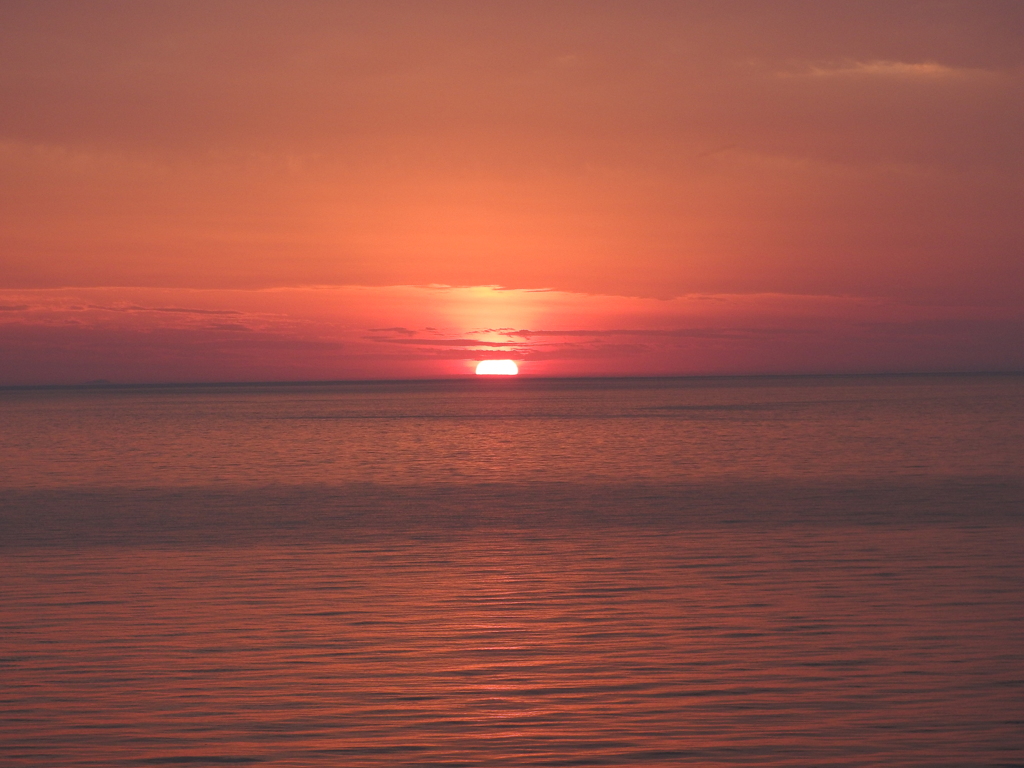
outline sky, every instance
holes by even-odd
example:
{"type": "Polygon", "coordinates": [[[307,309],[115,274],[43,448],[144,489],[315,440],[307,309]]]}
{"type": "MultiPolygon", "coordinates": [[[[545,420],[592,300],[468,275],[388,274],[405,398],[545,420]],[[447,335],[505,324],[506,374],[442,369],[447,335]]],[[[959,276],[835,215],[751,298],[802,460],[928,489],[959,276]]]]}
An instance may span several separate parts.
{"type": "Polygon", "coordinates": [[[467,375],[482,358],[514,358],[525,376],[1024,371],[1024,4],[1014,0],[957,2],[491,0],[418,2],[0,0],[0,385],[135,382],[428,378],[467,375]]]}

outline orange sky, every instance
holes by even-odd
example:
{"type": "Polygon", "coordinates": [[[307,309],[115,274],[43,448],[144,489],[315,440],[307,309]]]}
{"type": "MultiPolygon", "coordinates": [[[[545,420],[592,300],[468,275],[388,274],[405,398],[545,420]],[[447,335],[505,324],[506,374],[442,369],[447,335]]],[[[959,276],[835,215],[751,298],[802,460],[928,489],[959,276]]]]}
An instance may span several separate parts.
{"type": "Polygon", "coordinates": [[[321,2],[7,2],[0,11],[0,384],[271,379],[430,377],[464,374],[483,356],[514,357],[525,374],[568,375],[1024,369],[1024,5],[1016,2],[321,2]]]}

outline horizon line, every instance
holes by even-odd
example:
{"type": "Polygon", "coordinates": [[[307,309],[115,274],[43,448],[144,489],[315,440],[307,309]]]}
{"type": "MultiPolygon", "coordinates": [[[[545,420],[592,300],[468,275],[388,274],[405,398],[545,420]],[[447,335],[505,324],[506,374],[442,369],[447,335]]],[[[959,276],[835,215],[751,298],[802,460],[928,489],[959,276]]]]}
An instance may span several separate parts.
{"type": "Polygon", "coordinates": [[[698,379],[815,378],[886,377],[999,376],[1024,376],[1023,370],[941,371],[890,371],[856,372],[710,374],[598,375],[562,376],[545,376],[526,374],[502,377],[483,377],[473,374],[462,374],[425,378],[276,380],[184,381],[150,382],[116,382],[101,379],[78,383],[48,384],[14,384],[0,385],[0,391],[25,390],[84,389],[152,389],[165,388],[313,386],[372,384],[403,384],[466,381],[598,381],[698,379]]]}

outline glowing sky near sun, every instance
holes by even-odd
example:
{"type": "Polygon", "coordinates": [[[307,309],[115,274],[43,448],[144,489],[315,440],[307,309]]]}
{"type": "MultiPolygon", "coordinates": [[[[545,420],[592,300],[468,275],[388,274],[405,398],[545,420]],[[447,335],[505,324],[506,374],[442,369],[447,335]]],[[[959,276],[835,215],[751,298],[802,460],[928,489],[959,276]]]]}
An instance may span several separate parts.
{"type": "Polygon", "coordinates": [[[68,2],[0,4],[0,383],[460,376],[488,356],[516,358],[524,374],[563,375],[910,370],[1018,370],[1024,368],[1024,181],[1024,5],[1006,2],[489,2],[68,2]]]}

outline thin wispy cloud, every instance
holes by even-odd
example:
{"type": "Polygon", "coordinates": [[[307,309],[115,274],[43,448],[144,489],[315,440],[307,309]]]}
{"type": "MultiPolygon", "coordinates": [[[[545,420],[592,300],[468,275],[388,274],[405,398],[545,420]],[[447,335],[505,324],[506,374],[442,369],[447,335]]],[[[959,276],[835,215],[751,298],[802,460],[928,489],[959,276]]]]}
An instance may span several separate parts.
{"type": "Polygon", "coordinates": [[[149,307],[136,305],[118,306],[87,305],[88,309],[112,312],[151,312],[196,315],[239,315],[244,314],[240,311],[221,309],[205,309],[174,307],[149,307]]]}
{"type": "Polygon", "coordinates": [[[996,76],[998,72],[989,69],[951,66],[932,61],[911,62],[905,61],[872,60],[846,62],[809,64],[804,67],[776,73],[784,77],[842,78],[885,78],[911,80],[963,79],[996,76]]]}
{"type": "Polygon", "coordinates": [[[364,337],[368,340],[380,343],[419,346],[478,347],[487,347],[506,348],[513,345],[513,343],[491,342],[471,339],[457,338],[418,339],[385,337],[364,337]]]}
{"type": "Polygon", "coordinates": [[[605,329],[583,330],[530,330],[502,331],[503,335],[526,338],[543,337],[587,337],[632,336],[698,338],[732,338],[748,336],[767,336],[781,334],[804,334],[813,333],[814,329],[802,328],[762,327],[760,328],[688,328],[666,329],[605,329]]]}

